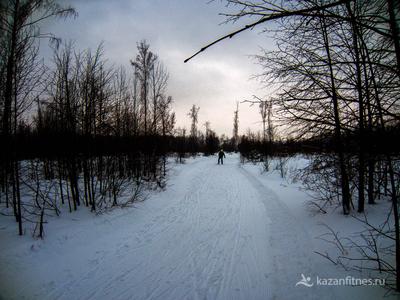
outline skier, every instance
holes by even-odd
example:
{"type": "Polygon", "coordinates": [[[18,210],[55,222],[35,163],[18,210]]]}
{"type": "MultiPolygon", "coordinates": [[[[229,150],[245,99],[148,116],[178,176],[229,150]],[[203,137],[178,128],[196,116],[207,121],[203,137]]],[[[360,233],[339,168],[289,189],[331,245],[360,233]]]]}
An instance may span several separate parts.
{"type": "Polygon", "coordinates": [[[223,166],[223,158],[226,157],[224,152],[223,149],[221,149],[218,154],[218,164],[220,164],[220,161],[223,166]]]}

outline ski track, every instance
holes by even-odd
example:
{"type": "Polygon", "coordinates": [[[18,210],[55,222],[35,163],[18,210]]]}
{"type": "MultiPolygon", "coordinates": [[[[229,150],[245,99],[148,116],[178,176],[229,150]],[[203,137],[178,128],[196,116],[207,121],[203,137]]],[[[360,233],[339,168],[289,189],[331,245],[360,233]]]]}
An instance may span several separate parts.
{"type": "MultiPolygon", "coordinates": [[[[240,166],[236,159],[227,159],[223,166],[217,165],[214,158],[200,158],[197,162],[184,166],[167,190],[168,198],[163,208],[157,211],[151,211],[145,220],[135,224],[135,210],[118,218],[110,218],[110,229],[104,233],[96,231],[97,236],[88,238],[86,243],[72,246],[67,243],[74,243],[74,238],[64,242],[66,251],[62,244],[53,257],[40,258],[40,252],[31,254],[30,265],[25,266],[27,271],[20,280],[26,281],[26,287],[18,290],[15,299],[80,299],[252,299],[314,299],[309,289],[295,286],[301,273],[309,274],[313,271],[311,247],[312,239],[294,216],[283,217],[292,214],[277,195],[255,177],[240,166]],[[61,277],[47,278],[46,271],[49,267],[63,273],[61,277]],[[78,261],[79,268],[71,269],[69,261],[78,261]],[[26,296],[34,291],[34,298],[26,296]],[[287,247],[294,243],[297,247],[287,247]],[[295,248],[297,253],[289,252],[295,248]],[[109,240],[115,244],[110,245],[109,240]]],[[[327,300],[334,294],[327,291],[327,300]]],[[[14,261],[18,266],[18,258],[14,261]]]]}

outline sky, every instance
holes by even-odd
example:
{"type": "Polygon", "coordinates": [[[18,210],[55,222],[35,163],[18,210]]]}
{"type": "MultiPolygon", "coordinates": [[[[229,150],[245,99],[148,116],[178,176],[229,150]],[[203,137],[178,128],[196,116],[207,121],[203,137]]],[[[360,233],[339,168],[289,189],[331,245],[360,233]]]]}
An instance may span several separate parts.
{"type": "MultiPolygon", "coordinates": [[[[137,55],[136,43],[144,39],[150,44],[150,51],[155,52],[168,70],[169,74],[168,94],[174,98],[173,108],[177,118],[176,127],[190,128],[189,109],[194,104],[200,107],[199,116],[199,129],[204,130],[204,122],[209,121],[213,130],[220,134],[232,135],[233,123],[233,114],[237,101],[251,99],[253,94],[263,98],[268,93],[260,82],[250,78],[263,70],[250,56],[259,53],[261,47],[266,48],[271,47],[271,41],[264,35],[260,34],[261,28],[245,32],[231,39],[223,41],[197,56],[187,63],[182,62],[207,44],[249,22],[245,20],[235,24],[221,24],[226,19],[219,14],[235,8],[225,6],[224,0],[131,0],[63,0],[63,4],[72,5],[80,15],[74,19],[52,21],[46,24],[42,30],[54,33],[64,41],[74,40],[76,49],[83,50],[89,48],[94,49],[103,41],[105,56],[109,62],[117,66],[124,65],[129,70],[129,61],[137,55]]],[[[239,133],[243,134],[249,129],[256,131],[261,129],[260,115],[257,106],[250,107],[246,102],[239,105],[239,133]]],[[[51,52],[48,47],[42,47],[44,56],[51,57],[51,52]]]]}

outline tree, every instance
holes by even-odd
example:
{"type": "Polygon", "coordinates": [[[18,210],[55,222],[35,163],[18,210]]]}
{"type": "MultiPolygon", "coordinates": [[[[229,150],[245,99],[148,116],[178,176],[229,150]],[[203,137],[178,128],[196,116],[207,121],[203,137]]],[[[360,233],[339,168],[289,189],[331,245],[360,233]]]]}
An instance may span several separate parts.
{"type": "Polygon", "coordinates": [[[261,117],[262,123],[262,140],[264,143],[268,141],[269,143],[273,143],[275,131],[272,119],[272,99],[270,100],[263,100],[257,96],[253,95],[254,100],[246,100],[242,102],[246,102],[250,103],[250,107],[251,106],[255,104],[258,104],[259,108],[259,112],[261,117]]]}
{"type": "Polygon", "coordinates": [[[200,107],[195,107],[197,106],[193,104],[193,105],[188,114],[191,120],[191,125],[190,136],[195,139],[197,138],[197,129],[198,117],[198,113],[200,109],[200,107]]]}
{"type": "Polygon", "coordinates": [[[3,82],[4,79],[4,91],[2,94],[2,134],[6,137],[13,133],[11,123],[16,121],[17,107],[21,105],[20,101],[26,101],[26,93],[31,94],[37,84],[38,76],[44,72],[38,69],[37,56],[38,49],[37,44],[38,39],[43,38],[48,38],[54,41],[57,39],[51,34],[41,33],[39,25],[46,20],[53,17],[66,17],[76,15],[75,9],[68,7],[64,7],[58,4],[53,0],[48,1],[42,0],[30,1],[32,0],[10,0],[2,2],[0,9],[1,52],[0,67],[3,82]],[[11,109],[14,101],[14,111],[11,109]]]}
{"type": "Polygon", "coordinates": [[[161,121],[161,132],[163,137],[164,137],[169,134],[173,134],[172,133],[175,123],[175,113],[172,111],[171,106],[173,102],[173,100],[171,96],[166,97],[165,95],[161,95],[158,104],[158,110],[161,121]]]}
{"type": "Polygon", "coordinates": [[[207,155],[212,155],[219,150],[218,149],[220,143],[219,139],[214,131],[209,128],[206,135],[205,140],[205,148],[204,153],[207,155]]]}
{"type": "Polygon", "coordinates": [[[137,44],[138,53],[135,60],[131,60],[131,64],[135,69],[135,74],[138,78],[140,83],[140,101],[142,102],[143,112],[144,131],[144,135],[148,135],[148,105],[149,89],[150,77],[155,67],[155,63],[157,59],[157,57],[154,53],[149,50],[150,45],[144,40],[137,44]]]}
{"type": "Polygon", "coordinates": [[[161,115],[159,109],[161,98],[164,97],[164,104],[165,102],[165,95],[169,76],[167,71],[163,65],[160,61],[156,60],[150,74],[150,83],[152,94],[152,99],[153,113],[152,111],[153,118],[151,126],[151,131],[153,134],[157,134],[161,133],[158,130],[161,115]]]}
{"type": "Polygon", "coordinates": [[[272,117],[272,113],[273,101],[271,100],[267,102],[267,133],[268,141],[269,143],[273,143],[275,138],[275,129],[273,123],[272,117]]]}
{"type": "Polygon", "coordinates": [[[206,137],[211,129],[211,123],[208,121],[206,121],[205,124],[204,122],[206,137]]]}
{"type": "Polygon", "coordinates": [[[237,102],[236,105],[236,110],[234,111],[233,126],[233,131],[232,142],[234,150],[236,151],[238,146],[239,140],[238,132],[239,128],[239,102],[237,102]]]}
{"type": "Polygon", "coordinates": [[[60,133],[77,134],[79,129],[79,121],[80,95],[79,84],[81,72],[81,55],[74,55],[73,44],[70,42],[65,44],[63,48],[55,48],[53,58],[55,64],[54,69],[51,74],[47,90],[49,98],[48,103],[53,110],[53,112],[55,119],[53,124],[48,124],[52,129],[52,130],[60,133]]]}

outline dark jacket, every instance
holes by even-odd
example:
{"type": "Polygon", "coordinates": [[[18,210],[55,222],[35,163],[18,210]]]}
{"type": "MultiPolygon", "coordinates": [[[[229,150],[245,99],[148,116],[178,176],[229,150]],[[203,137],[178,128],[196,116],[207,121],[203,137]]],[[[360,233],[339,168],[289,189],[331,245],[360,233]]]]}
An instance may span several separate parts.
{"type": "Polygon", "coordinates": [[[224,151],[220,150],[218,154],[218,157],[221,158],[225,157],[225,155],[224,151]]]}

